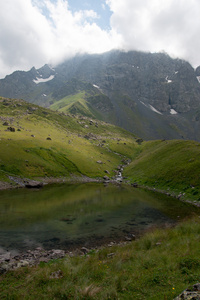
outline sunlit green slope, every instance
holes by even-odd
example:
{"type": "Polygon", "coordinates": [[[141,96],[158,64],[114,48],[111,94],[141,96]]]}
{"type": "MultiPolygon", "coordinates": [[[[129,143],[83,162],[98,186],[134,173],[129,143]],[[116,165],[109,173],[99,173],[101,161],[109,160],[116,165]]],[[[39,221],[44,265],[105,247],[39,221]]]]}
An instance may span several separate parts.
{"type": "Polygon", "coordinates": [[[110,176],[115,175],[114,171],[124,158],[123,155],[130,156],[133,148],[138,146],[133,135],[124,130],[109,124],[84,117],[72,116],[42,108],[33,104],[29,104],[21,100],[0,98],[0,180],[8,180],[9,175],[14,175],[31,178],[42,177],[57,177],[61,176],[68,177],[72,175],[85,175],[91,177],[101,177],[105,175],[105,170],[109,171],[110,176]],[[114,153],[118,149],[121,154],[114,153]]]}
{"type": "Polygon", "coordinates": [[[142,142],[139,148],[133,154],[133,162],[125,169],[124,174],[134,182],[138,182],[139,184],[171,191],[173,191],[177,194],[181,192],[183,198],[191,197],[199,201],[200,201],[200,142],[176,140],[168,141],[162,140],[164,141],[142,142]]]}

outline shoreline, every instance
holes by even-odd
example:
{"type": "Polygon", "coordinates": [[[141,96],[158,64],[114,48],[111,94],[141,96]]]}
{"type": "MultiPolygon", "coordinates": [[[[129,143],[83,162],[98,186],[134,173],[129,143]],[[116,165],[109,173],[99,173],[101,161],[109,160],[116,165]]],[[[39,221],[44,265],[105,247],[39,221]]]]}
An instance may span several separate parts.
{"type": "Polygon", "coordinates": [[[159,188],[152,187],[144,185],[140,185],[136,183],[131,183],[128,181],[124,181],[122,176],[120,181],[117,174],[116,179],[95,178],[91,178],[84,175],[80,176],[71,175],[71,177],[38,177],[34,179],[22,178],[15,176],[9,176],[9,179],[13,181],[11,182],[0,181],[0,191],[4,191],[9,190],[25,188],[32,189],[38,188],[39,189],[46,185],[68,183],[72,184],[96,182],[96,183],[113,184],[123,184],[137,188],[145,190],[154,191],[177,199],[182,202],[188,203],[195,206],[200,207],[200,203],[195,200],[187,199],[184,198],[184,194],[180,191],[177,192],[173,191],[169,192],[168,190],[164,190],[159,188]]]}
{"type": "Polygon", "coordinates": [[[90,178],[86,176],[77,177],[79,176],[65,177],[56,178],[52,177],[44,177],[38,178],[38,177],[34,179],[22,178],[15,176],[8,176],[11,181],[11,182],[0,181],[0,191],[4,190],[8,190],[24,188],[32,188],[25,185],[31,184],[33,188],[37,188],[37,185],[40,185],[39,189],[43,186],[50,184],[71,183],[78,183],[97,182],[103,182],[103,179],[97,178],[98,179],[92,178],[90,178]]]}
{"type": "MultiPolygon", "coordinates": [[[[29,249],[19,250],[15,249],[11,250],[5,250],[0,247],[0,275],[4,274],[9,271],[15,270],[22,267],[31,267],[39,265],[41,263],[47,263],[52,260],[57,259],[61,259],[67,257],[85,256],[90,255],[90,253],[96,252],[96,253],[103,249],[115,247],[122,247],[140,239],[143,236],[149,232],[156,229],[156,227],[152,228],[149,228],[145,230],[137,232],[136,235],[128,233],[123,236],[113,238],[109,237],[104,238],[100,240],[98,239],[95,240],[86,245],[85,243],[78,243],[70,245],[66,248],[59,247],[55,247],[51,249],[46,249],[42,246],[29,249]]],[[[174,224],[170,224],[161,226],[160,228],[167,229],[175,227],[178,223],[174,224]]]]}

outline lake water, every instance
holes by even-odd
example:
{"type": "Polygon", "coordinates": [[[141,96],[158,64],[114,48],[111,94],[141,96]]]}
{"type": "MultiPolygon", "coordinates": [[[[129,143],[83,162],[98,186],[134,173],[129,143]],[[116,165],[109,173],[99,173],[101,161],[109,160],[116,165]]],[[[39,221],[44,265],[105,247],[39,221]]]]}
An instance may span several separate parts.
{"type": "Polygon", "coordinates": [[[137,236],[143,232],[157,226],[168,226],[176,222],[193,213],[200,214],[200,210],[186,203],[183,203],[171,197],[150,191],[146,191],[128,186],[107,185],[92,183],[85,184],[72,184],[52,185],[46,186],[39,190],[33,190],[24,189],[5,191],[0,191],[0,248],[7,250],[22,250],[33,249],[39,246],[49,249],[70,249],[79,245],[88,247],[105,243],[109,241],[114,241],[123,240],[130,234],[134,234],[137,236]]]}

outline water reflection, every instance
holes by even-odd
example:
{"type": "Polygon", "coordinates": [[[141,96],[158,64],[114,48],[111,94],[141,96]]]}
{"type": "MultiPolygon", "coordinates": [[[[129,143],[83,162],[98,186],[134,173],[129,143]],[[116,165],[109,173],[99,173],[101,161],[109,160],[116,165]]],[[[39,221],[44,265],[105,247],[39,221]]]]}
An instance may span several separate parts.
{"type": "Polygon", "coordinates": [[[105,239],[113,240],[125,237],[129,233],[136,234],[153,226],[160,226],[166,224],[172,224],[177,221],[177,216],[180,219],[194,212],[199,213],[199,209],[183,203],[170,197],[152,192],[148,192],[130,187],[124,186],[109,185],[105,187],[101,184],[88,183],[86,184],[75,184],[47,186],[40,190],[24,190],[2,191],[0,194],[0,247],[8,249],[21,249],[34,248],[38,246],[42,246],[46,248],[68,248],[69,246],[81,244],[87,246],[96,243],[102,243],[105,239]]]}

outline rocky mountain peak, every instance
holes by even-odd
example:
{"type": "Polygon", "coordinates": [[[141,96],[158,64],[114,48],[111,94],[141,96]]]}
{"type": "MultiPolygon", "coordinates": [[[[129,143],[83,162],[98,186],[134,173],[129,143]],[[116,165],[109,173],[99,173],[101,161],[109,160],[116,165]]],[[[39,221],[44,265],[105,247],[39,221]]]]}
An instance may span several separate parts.
{"type": "MultiPolygon", "coordinates": [[[[33,103],[48,107],[53,103],[66,98],[66,108],[71,102],[77,113],[87,110],[93,110],[85,114],[90,115],[94,113],[96,117],[106,120],[120,126],[133,132],[144,138],[173,138],[186,137],[197,139],[197,132],[200,107],[200,66],[196,70],[187,62],[180,59],[173,59],[168,55],[164,53],[146,53],[134,51],[127,52],[115,51],[111,51],[103,54],[88,55],[90,54],[78,55],[53,68],[46,64],[39,69],[32,68],[29,72],[18,71],[8,76],[4,79],[0,80],[0,95],[13,98],[21,98],[33,103]],[[83,97],[80,103],[79,96],[83,97]],[[102,106],[106,107],[105,111],[102,106]]],[[[60,106],[53,105],[58,110],[60,106]]],[[[62,109],[65,104],[62,101],[62,109]]]]}

